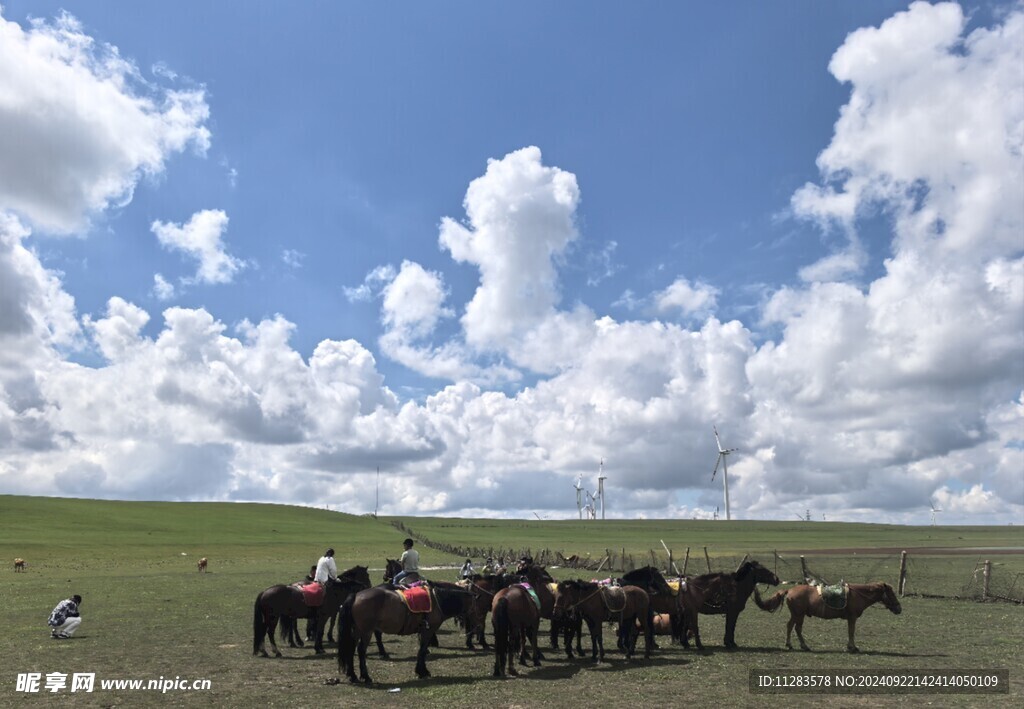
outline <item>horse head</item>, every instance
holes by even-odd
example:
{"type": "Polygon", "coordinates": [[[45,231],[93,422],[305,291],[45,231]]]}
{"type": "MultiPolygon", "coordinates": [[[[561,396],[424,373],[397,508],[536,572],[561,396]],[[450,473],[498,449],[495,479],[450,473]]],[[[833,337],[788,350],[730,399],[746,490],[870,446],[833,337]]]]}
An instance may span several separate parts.
{"type": "Polygon", "coordinates": [[[346,581],[354,583],[364,588],[369,588],[372,584],[369,576],[367,567],[363,566],[356,566],[342,572],[338,576],[338,580],[343,582],[346,581]]]}
{"type": "Polygon", "coordinates": [[[737,571],[735,575],[736,580],[741,581],[748,575],[753,573],[754,582],[771,585],[778,585],[780,581],[776,574],[756,561],[752,560],[744,563],[737,571]]]}
{"type": "Polygon", "coordinates": [[[402,566],[398,560],[386,558],[386,565],[383,578],[383,582],[391,582],[395,575],[402,570],[402,566]]]}
{"type": "Polygon", "coordinates": [[[902,612],[902,608],[894,590],[888,583],[882,583],[882,601],[886,608],[894,614],[899,614],[902,612]]]}

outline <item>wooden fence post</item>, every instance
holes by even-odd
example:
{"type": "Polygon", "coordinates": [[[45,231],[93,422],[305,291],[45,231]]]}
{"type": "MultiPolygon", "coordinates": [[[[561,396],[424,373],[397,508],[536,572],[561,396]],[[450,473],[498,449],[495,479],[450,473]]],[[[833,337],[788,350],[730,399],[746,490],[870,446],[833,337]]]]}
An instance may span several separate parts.
{"type": "Polygon", "coordinates": [[[800,560],[804,583],[808,582],[808,573],[805,559],[804,555],[800,555],[800,560]]]}
{"type": "Polygon", "coordinates": [[[907,568],[907,551],[903,550],[901,554],[898,585],[898,592],[901,598],[905,595],[906,574],[907,568]]]}
{"type": "Polygon", "coordinates": [[[777,576],[779,555],[778,557],[777,549],[773,551],[774,563],[774,572],[777,578],[777,576]]]}
{"type": "Polygon", "coordinates": [[[705,545],[704,550],[708,572],[709,574],[713,572],[711,567],[710,560],[707,548],[705,545]]]}
{"type": "Polygon", "coordinates": [[[984,563],[983,584],[982,595],[982,600],[987,600],[989,596],[990,590],[991,568],[991,560],[985,560],[984,563]]]}
{"type": "Polygon", "coordinates": [[[690,552],[690,547],[687,547],[685,555],[684,560],[681,576],[685,576],[686,574],[690,552]]]}

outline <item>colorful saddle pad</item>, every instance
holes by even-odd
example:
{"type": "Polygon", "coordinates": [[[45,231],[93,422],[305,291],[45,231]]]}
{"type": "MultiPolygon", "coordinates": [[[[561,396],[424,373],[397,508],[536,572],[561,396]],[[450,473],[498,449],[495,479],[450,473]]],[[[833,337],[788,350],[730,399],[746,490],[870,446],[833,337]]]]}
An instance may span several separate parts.
{"type": "Polygon", "coordinates": [[[525,589],[536,606],[539,611],[541,608],[541,602],[539,598],[535,589],[527,582],[523,582],[516,584],[525,589]]]}
{"type": "Polygon", "coordinates": [[[318,607],[323,604],[325,597],[325,587],[318,583],[314,582],[303,585],[299,585],[299,590],[302,592],[304,604],[309,607],[318,607]]]}
{"type": "Polygon", "coordinates": [[[431,596],[429,588],[425,585],[405,589],[399,588],[398,592],[402,597],[410,611],[416,613],[429,613],[431,610],[431,596]]]}
{"type": "Polygon", "coordinates": [[[681,590],[684,591],[686,590],[686,581],[678,579],[666,579],[666,582],[672,591],[673,595],[677,595],[681,590]]]}

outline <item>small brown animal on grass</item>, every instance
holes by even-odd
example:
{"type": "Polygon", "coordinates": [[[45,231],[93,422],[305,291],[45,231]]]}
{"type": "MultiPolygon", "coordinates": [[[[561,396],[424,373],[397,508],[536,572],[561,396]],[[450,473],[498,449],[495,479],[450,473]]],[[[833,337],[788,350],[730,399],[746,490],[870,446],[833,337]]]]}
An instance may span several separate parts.
{"type": "Polygon", "coordinates": [[[20,558],[14,558],[14,568],[15,572],[21,572],[25,571],[26,563],[24,559],[20,558]]]}
{"type": "Polygon", "coordinates": [[[207,572],[207,567],[208,559],[204,557],[197,562],[197,572],[207,572]]]}

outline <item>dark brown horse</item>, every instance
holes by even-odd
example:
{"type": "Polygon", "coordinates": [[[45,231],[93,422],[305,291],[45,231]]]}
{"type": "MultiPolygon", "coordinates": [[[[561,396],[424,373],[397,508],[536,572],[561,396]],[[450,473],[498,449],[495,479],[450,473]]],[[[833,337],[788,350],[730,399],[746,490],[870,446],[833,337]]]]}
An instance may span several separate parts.
{"type": "Polygon", "coordinates": [[[490,650],[491,646],[486,642],[485,627],[487,614],[491,611],[494,595],[499,591],[518,581],[521,576],[505,574],[497,575],[490,574],[486,575],[474,575],[470,578],[460,583],[474,594],[474,605],[465,625],[467,649],[476,649],[473,643],[474,635],[483,650],[490,650]]]}
{"type": "Polygon", "coordinates": [[[745,561],[734,573],[720,573],[723,583],[720,592],[708,597],[700,609],[701,614],[722,614],[726,616],[724,644],[727,649],[736,649],[735,630],[738,617],[743,610],[756,585],[761,584],[777,585],[781,582],[774,573],[756,561],[745,561]]]}
{"type": "Polygon", "coordinates": [[[254,629],[253,654],[267,657],[264,640],[269,638],[275,657],[282,657],[273,638],[275,630],[282,619],[287,619],[282,625],[282,634],[293,629],[295,620],[308,617],[313,612],[316,617],[316,632],[315,647],[318,654],[323,654],[322,636],[325,622],[351,594],[369,587],[370,583],[366,567],[357,566],[340,573],[336,581],[327,583],[323,604],[313,610],[305,604],[302,592],[297,588],[287,585],[275,585],[258,594],[254,606],[254,629]]]}
{"type": "Polygon", "coordinates": [[[731,603],[734,590],[729,582],[728,575],[716,573],[684,578],[678,581],[678,588],[675,598],[676,606],[673,616],[678,619],[678,640],[685,647],[689,647],[688,635],[692,634],[696,648],[703,651],[698,621],[699,611],[707,605],[707,599],[713,597],[721,598],[724,603],[731,603]]]}
{"type": "Polygon", "coordinates": [[[505,664],[509,675],[518,675],[514,665],[515,657],[522,651],[521,663],[525,665],[526,641],[533,645],[533,667],[540,666],[540,654],[537,643],[537,637],[541,615],[541,603],[535,589],[534,595],[521,583],[515,583],[497,592],[493,598],[491,612],[492,627],[495,639],[495,659],[493,677],[505,676],[505,664]]]}
{"type": "MultiPolygon", "coordinates": [[[[571,580],[558,583],[555,604],[555,616],[564,618],[573,612],[579,613],[587,624],[592,644],[592,659],[598,662],[604,661],[603,633],[603,623],[607,621],[619,621],[618,633],[623,645],[627,660],[631,659],[635,650],[635,637],[631,630],[638,619],[643,626],[645,641],[645,658],[649,658],[653,643],[649,614],[649,598],[644,590],[635,586],[611,587],[578,580],[571,580]]],[[[572,657],[571,648],[567,642],[567,656],[572,657]]]]}
{"type": "Polygon", "coordinates": [[[837,609],[826,604],[817,586],[805,585],[798,585],[779,591],[765,601],[761,600],[759,593],[755,590],[755,602],[761,609],[771,612],[777,611],[784,600],[790,610],[791,616],[787,624],[786,647],[792,650],[791,633],[795,626],[802,650],[810,651],[810,647],[806,643],[802,634],[803,619],[808,616],[826,619],[845,618],[848,623],[848,641],[847,650],[852,653],[860,652],[855,643],[855,628],[857,620],[867,607],[877,602],[881,603],[894,614],[901,614],[902,608],[893,589],[889,584],[881,582],[866,584],[847,584],[845,602],[842,608],[837,609]]]}
{"type": "Polygon", "coordinates": [[[473,598],[470,592],[453,584],[441,582],[431,582],[428,587],[431,599],[431,607],[428,613],[412,612],[399,592],[386,584],[361,591],[347,601],[341,608],[338,635],[338,654],[339,672],[344,672],[351,682],[372,683],[366,664],[366,652],[370,636],[376,632],[401,635],[419,634],[419,647],[415,671],[420,678],[430,677],[425,661],[428,643],[442,623],[448,618],[464,615],[471,611],[473,598]],[[359,678],[355,675],[354,658],[357,648],[359,660],[359,678]]]}

